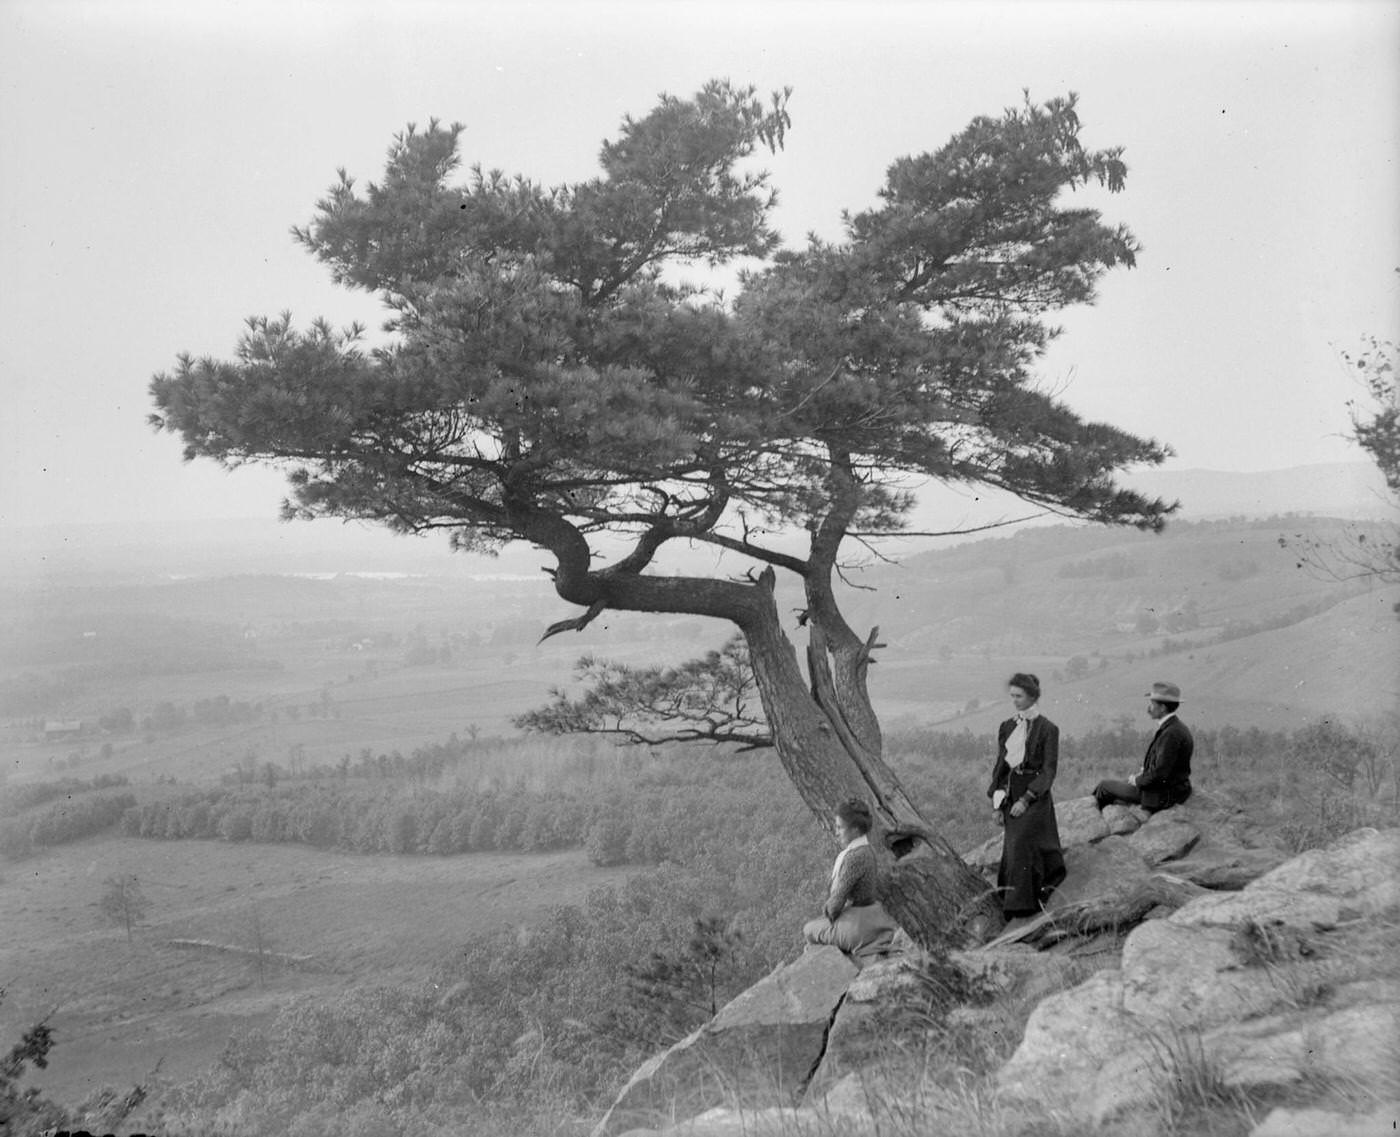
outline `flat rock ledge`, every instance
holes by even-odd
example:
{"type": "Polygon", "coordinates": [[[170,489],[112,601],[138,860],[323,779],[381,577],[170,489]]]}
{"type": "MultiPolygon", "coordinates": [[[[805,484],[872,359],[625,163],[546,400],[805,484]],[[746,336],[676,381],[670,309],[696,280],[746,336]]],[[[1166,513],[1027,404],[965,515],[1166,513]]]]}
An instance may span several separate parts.
{"type": "MultiPolygon", "coordinates": [[[[1292,857],[1255,840],[1245,819],[1208,801],[1151,815],[1117,806],[1103,812],[1087,797],[1060,805],[1061,829],[1070,872],[1045,913],[979,948],[950,954],[949,961],[981,991],[1036,1003],[1017,1049],[996,1076],[998,1110],[1030,1122],[1048,1113],[1091,1130],[1113,1120],[1140,1115],[1146,1132],[1183,1080],[1205,1069],[1217,1083],[1250,1091],[1339,1083],[1374,1086],[1374,1101],[1349,1104],[1361,1113],[1274,1109],[1250,1137],[1344,1137],[1390,1131],[1397,1118],[1390,1102],[1400,1069],[1400,961],[1393,944],[1400,927],[1400,829],[1360,829],[1328,847],[1292,857]],[[1091,956],[1095,973],[1079,983],[1091,956]]],[[[872,1137],[919,1074],[901,1067],[889,1043],[925,1000],[930,960],[908,944],[902,954],[859,970],[836,948],[810,948],[731,1002],[710,1022],[639,1068],[593,1131],[593,1137],[872,1137]]]]}

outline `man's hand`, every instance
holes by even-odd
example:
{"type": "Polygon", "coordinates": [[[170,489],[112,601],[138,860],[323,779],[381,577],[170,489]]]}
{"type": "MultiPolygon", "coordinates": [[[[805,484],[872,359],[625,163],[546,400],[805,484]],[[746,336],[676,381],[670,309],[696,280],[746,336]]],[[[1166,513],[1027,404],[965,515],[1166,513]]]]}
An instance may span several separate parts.
{"type": "Polygon", "coordinates": [[[996,824],[1002,827],[1005,823],[1005,818],[1003,813],[1000,809],[993,810],[996,824]]]}
{"type": "Polygon", "coordinates": [[[1020,798],[1012,806],[1010,810],[1010,816],[1014,819],[1021,817],[1026,811],[1028,807],[1027,803],[1024,798],[1020,798]]]}
{"type": "Polygon", "coordinates": [[[1134,786],[1137,786],[1139,774],[1132,774],[1129,779],[1129,783],[1134,786]]]}

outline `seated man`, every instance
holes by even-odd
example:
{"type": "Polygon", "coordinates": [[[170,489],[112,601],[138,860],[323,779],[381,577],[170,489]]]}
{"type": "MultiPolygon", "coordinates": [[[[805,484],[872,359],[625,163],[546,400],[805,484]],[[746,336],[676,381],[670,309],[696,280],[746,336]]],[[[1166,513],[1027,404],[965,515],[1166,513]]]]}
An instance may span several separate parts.
{"type": "Polygon", "coordinates": [[[878,866],[875,854],[868,841],[872,818],[869,806],[857,799],[853,799],[836,808],[834,827],[843,847],[834,864],[823,916],[810,921],[803,928],[806,943],[834,945],[849,955],[859,965],[888,952],[897,926],[876,898],[878,866]]]}
{"type": "Polygon", "coordinates": [[[1093,794],[1100,809],[1113,802],[1139,804],[1148,811],[1157,811],[1185,801],[1191,795],[1190,764],[1194,748],[1193,735],[1176,714],[1182,698],[1180,688],[1174,684],[1157,682],[1147,694],[1149,717],[1158,721],[1158,728],[1147,750],[1141,771],[1126,781],[1104,779],[1095,787],[1093,794]]]}

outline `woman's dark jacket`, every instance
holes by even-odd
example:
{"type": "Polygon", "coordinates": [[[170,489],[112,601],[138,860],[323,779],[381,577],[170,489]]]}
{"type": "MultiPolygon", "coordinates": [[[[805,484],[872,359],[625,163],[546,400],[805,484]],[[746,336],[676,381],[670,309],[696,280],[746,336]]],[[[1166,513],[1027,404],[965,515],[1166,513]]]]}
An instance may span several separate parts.
{"type": "Polygon", "coordinates": [[[1026,757],[1019,769],[1013,770],[1006,759],[1006,743],[1016,724],[1014,717],[1005,721],[997,728],[998,752],[987,794],[990,798],[998,788],[1007,790],[1007,797],[1002,806],[1003,812],[1023,796],[1027,796],[1029,805],[1049,794],[1057,772],[1059,740],[1058,727],[1042,715],[1038,715],[1028,723],[1026,757]]]}

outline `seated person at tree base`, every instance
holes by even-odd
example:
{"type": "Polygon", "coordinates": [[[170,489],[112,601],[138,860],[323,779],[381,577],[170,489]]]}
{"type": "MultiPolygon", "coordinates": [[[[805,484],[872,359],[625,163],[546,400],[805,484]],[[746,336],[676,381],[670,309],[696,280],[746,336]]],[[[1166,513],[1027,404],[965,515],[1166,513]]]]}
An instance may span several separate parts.
{"type": "Polygon", "coordinates": [[[802,929],[806,943],[837,946],[860,965],[889,951],[897,926],[876,898],[879,875],[877,858],[867,839],[873,820],[869,807],[859,799],[850,799],[835,810],[834,829],[844,845],[833,866],[823,916],[809,921],[802,929]]]}
{"type": "Polygon", "coordinates": [[[1100,809],[1111,803],[1139,804],[1148,811],[1156,811],[1184,802],[1191,794],[1190,765],[1195,743],[1191,732],[1176,715],[1182,699],[1180,688],[1176,684],[1156,682],[1148,694],[1148,716],[1158,722],[1158,728],[1147,750],[1141,771],[1125,781],[1105,779],[1094,788],[1093,795],[1100,809]]]}

